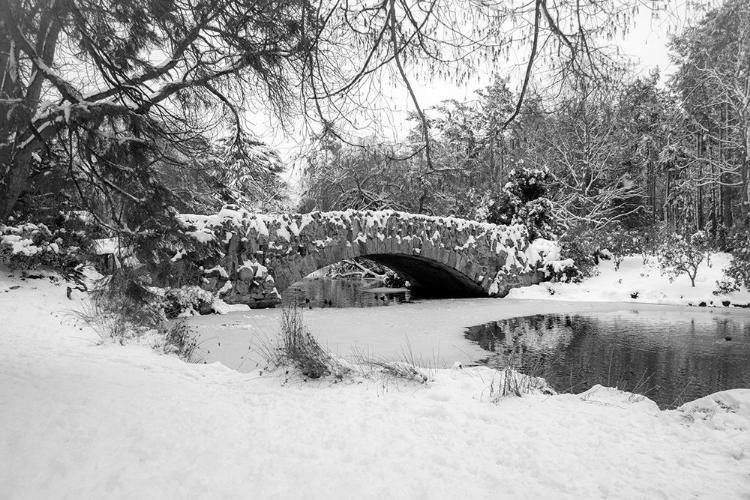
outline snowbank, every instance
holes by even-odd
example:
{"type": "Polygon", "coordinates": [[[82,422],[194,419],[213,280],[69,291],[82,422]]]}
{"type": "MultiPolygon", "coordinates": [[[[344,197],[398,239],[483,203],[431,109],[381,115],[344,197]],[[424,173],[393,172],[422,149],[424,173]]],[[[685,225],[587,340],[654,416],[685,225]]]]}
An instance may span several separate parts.
{"type": "Polygon", "coordinates": [[[699,268],[696,279],[696,286],[692,287],[688,276],[683,274],[670,283],[669,277],[662,275],[656,262],[652,259],[644,266],[641,256],[630,256],[625,258],[616,272],[613,261],[601,261],[598,267],[598,275],[587,279],[582,283],[555,283],[545,282],[534,286],[512,289],[507,298],[576,301],[595,301],[647,303],[698,306],[703,302],[708,307],[724,307],[723,302],[745,305],[750,303],[750,293],[746,289],[726,295],[715,296],[712,292],[716,289],[716,282],[722,278],[722,269],[727,267],[731,259],[730,254],[720,253],[711,255],[710,264],[704,261],[699,268]]]}
{"type": "Polygon", "coordinates": [[[484,368],[434,370],[427,384],[358,378],[344,383],[308,382],[279,375],[237,373],[218,364],[190,365],[142,346],[102,344],[94,332],[65,313],[81,304],[76,294],[68,301],[64,283],[8,277],[7,269],[0,269],[0,310],[4,311],[0,348],[0,498],[16,499],[55,498],[498,498],[746,498],[750,487],[750,390],[727,391],[686,405],[678,411],[660,412],[648,399],[597,386],[583,395],[534,395],[489,402],[494,371],[484,368]]]}

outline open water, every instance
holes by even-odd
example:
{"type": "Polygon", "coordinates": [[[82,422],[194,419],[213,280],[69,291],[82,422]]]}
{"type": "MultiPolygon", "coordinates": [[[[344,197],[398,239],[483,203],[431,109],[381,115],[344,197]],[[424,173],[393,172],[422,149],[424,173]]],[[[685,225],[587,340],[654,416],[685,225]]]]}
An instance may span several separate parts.
{"type": "MultiPolygon", "coordinates": [[[[730,308],[693,308],[625,303],[574,303],[502,299],[418,299],[405,290],[379,289],[374,281],[318,278],[299,283],[282,294],[285,305],[295,302],[304,310],[303,320],[325,349],[345,357],[356,351],[383,359],[412,359],[427,367],[447,367],[456,361],[500,367],[510,365],[530,374],[545,377],[559,392],[581,392],[598,383],[644,394],[666,409],[717,391],[741,387],[750,388],[750,310],[730,308]]],[[[198,329],[202,354],[207,362],[219,361],[231,368],[249,372],[263,366],[262,350],[272,342],[279,329],[281,309],[273,309],[191,318],[190,323],[198,329]]]]}

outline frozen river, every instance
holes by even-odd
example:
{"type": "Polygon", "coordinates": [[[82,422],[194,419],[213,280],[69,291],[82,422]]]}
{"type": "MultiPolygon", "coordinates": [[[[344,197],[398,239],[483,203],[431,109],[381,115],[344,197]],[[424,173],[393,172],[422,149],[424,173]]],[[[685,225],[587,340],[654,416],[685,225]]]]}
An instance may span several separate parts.
{"type": "MultiPolygon", "coordinates": [[[[325,349],[342,357],[366,356],[386,360],[410,360],[429,368],[445,368],[458,361],[465,365],[484,363],[500,367],[510,363],[528,373],[544,376],[560,391],[580,392],[597,383],[646,393],[664,407],[689,396],[694,398],[722,389],[750,386],[750,309],[732,308],[705,308],[610,302],[572,302],[519,299],[436,299],[408,301],[403,293],[391,295],[342,281],[321,280],[312,286],[285,296],[285,302],[296,301],[302,310],[304,323],[325,349]],[[331,300],[335,303],[359,307],[330,307],[331,300]],[[356,290],[355,299],[349,300],[352,288],[356,290]],[[511,318],[526,318],[518,321],[503,321],[511,318]]],[[[220,362],[233,369],[248,372],[265,367],[262,351],[272,345],[280,328],[281,308],[189,318],[189,323],[198,331],[201,355],[206,362],[220,362]]]]}

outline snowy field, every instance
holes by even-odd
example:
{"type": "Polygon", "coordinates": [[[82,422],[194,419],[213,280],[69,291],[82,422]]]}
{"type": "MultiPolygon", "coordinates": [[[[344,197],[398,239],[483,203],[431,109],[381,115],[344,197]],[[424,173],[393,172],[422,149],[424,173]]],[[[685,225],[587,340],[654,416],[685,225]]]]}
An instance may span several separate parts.
{"type": "MultiPolygon", "coordinates": [[[[650,400],[599,386],[582,395],[528,395],[491,402],[490,388],[496,375],[487,368],[429,370],[429,383],[358,377],[339,382],[307,382],[280,374],[241,373],[219,364],[191,365],[153,351],[149,346],[102,343],[93,330],[76,323],[69,313],[80,305],[80,296],[67,300],[64,286],[45,279],[23,280],[0,267],[0,499],[80,498],[295,498],[629,498],[750,498],[750,389],[736,389],[698,400],[673,411],[660,411],[650,400]]],[[[717,299],[710,294],[718,267],[716,257],[712,269],[699,274],[696,290],[679,280],[672,284],[658,275],[642,276],[634,261],[626,261],[618,274],[604,265],[601,274],[584,285],[553,285],[554,296],[546,284],[512,292],[515,298],[572,301],[624,301],[636,287],[641,301],[676,304],[717,299]]],[[[732,302],[750,302],[747,293],[731,297],[732,302]]]]}

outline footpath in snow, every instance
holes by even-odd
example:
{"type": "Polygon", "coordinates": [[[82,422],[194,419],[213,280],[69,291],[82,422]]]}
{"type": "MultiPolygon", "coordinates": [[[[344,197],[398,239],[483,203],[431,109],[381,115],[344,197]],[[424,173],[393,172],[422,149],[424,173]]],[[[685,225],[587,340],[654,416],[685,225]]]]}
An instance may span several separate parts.
{"type": "Polygon", "coordinates": [[[336,383],[328,380],[311,382],[283,374],[238,373],[219,364],[195,365],[158,353],[145,345],[125,345],[102,342],[93,330],[76,322],[68,313],[80,305],[80,296],[68,301],[64,285],[46,279],[24,280],[0,267],[0,499],[209,498],[545,498],[750,498],[750,388],[727,391],[687,404],[678,410],[660,411],[651,400],[598,386],[581,395],[528,395],[491,402],[490,393],[494,372],[486,368],[432,370],[427,384],[359,377],[336,383]]]}

